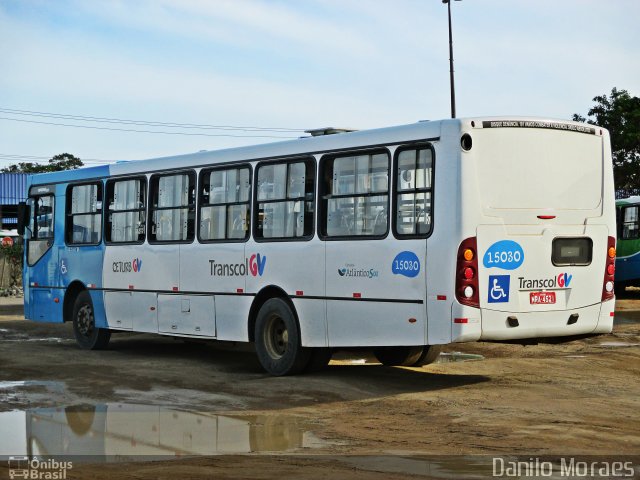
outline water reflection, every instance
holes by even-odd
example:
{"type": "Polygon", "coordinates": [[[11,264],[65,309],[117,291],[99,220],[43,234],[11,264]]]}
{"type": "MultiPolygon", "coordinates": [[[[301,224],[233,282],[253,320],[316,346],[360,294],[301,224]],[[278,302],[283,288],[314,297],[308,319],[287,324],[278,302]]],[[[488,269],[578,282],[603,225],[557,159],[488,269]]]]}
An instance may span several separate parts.
{"type": "MultiPolygon", "coordinates": [[[[63,408],[49,408],[29,410],[25,412],[9,412],[0,414],[0,431],[6,431],[9,425],[15,428],[17,418],[23,415],[26,431],[26,446],[8,445],[0,441],[0,455],[56,456],[71,455],[89,456],[109,461],[134,460],[138,457],[176,457],[196,455],[236,454],[258,452],[287,452],[302,448],[319,448],[325,443],[310,432],[308,424],[298,418],[268,415],[246,416],[220,415],[182,411],[155,406],[126,404],[105,404],[101,405],[80,405],[63,408]]],[[[25,436],[13,431],[12,438],[19,439],[25,436]]]]}

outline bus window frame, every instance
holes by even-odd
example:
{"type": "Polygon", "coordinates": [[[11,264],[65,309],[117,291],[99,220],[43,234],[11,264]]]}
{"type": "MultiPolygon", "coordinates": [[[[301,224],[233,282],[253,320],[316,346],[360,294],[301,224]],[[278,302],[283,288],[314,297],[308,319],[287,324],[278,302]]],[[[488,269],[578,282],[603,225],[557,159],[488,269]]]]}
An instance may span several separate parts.
{"type": "Polygon", "coordinates": [[[56,230],[55,225],[56,213],[55,215],[56,199],[55,191],[48,191],[50,192],[33,195],[29,195],[28,200],[33,201],[33,207],[31,210],[29,230],[29,237],[27,240],[27,248],[26,257],[28,266],[32,267],[36,265],[52,247],[54,243],[56,230]],[[49,196],[52,198],[51,207],[51,213],[52,217],[51,228],[51,235],[39,238],[36,235],[38,231],[37,222],[37,214],[36,203],[39,198],[49,196]],[[41,252],[37,259],[33,262],[29,262],[32,242],[46,242],[47,248],[41,252]],[[31,222],[33,219],[33,228],[31,228],[31,222]]]}
{"type": "Polygon", "coordinates": [[[68,184],[65,190],[64,240],[65,246],[76,247],[97,246],[102,243],[104,232],[104,206],[105,186],[103,180],[94,180],[92,181],[86,181],[68,184]],[[100,217],[100,227],[102,231],[100,233],[98,242],[88,242],[78,243],[70,242],[69,232],[69,228],[73,226],[73,222],[69,222],[70,218],[74,216],[85,215],[98,215],[98,212],[90,213],[71,213],[72,189],[76,187],[87,186],[90,185],[95,185],[99,186],[99,197],[96,201],[101,202],[100,217]]]}
{"type": "Polygon", "coordinates": [[[174,170],[160,173],[152,173],[149,178],[149,186],[147,194],[147,215],[146,238],[148,244],[153,245],[188,244],[194,243],[196,236],[197,224],[196,226],[198,191],[198,176],[195,170],[187,168],[187,169],[174,170]],[[194,221],[193,235],[191,239],[181,240],[152,240],[151,232],[153,215],[154,211],[185,209],[189,210],[193,207],[194,221]],[[159,178],[180,175],[188,175],[194,186],[194,194],[193,203],[190,203],[185,206],[175,207],[153,207],[152,202],[154,193],[158,186],[153,183],[159,178]]]}
{"type": "MultiPolygon", "coordinates": [[[[219,243],[245,243],[251,238],[253,225],[253,207],[253,190],[254,170],[251,163],[244,161],[240,163],[229,163],[212,167],[202,168],[198,175],[198,186],[196,198],[196,235],[198,242],[202,244],[219,243]],[[203,239],[200,234],[201,211],[203,207],[222,205],[228,206],[231,205],[243,205],[248,204],[248,215],[247,219],[249,224],[244,238],[207,239],[203,239]],[[249,171],[249,197],[248,202],[237,202],[218,204],[204,203],[202,200],[204,195],[202,191],[204,184],[204,175],[210,175],[213,171],[236,170],[240,170],[247,167],[249,171]]],[[[226,225],[225,227],[225,235],[226,233],[226,225]]]]}
{"type": "Polygon", "coordinates": [[[392,228],[394,237],[399,240],[426,239],[432,235],[434,228],[435,191],[436,167],[436,155],[435,148],[432,142],[426,141],[400,145],[394,150],[393,168],[393,179],[392,183],[393,187],[393,192],[392,205],[393,211],[392,228]],[[431,201],[431,206],[430,215],[431,221],[429,231],[425,234],[400,234],[397,230],[397,209],[398,195],[405,193],[416,193],[419,191],[424,191],[430,193],[431,201]],[[398,190],[397,177],[397,171],[400,153],[407,150],[416,150],[426,148],[431,149],[431,187],[427,189],[415,189],[402,192],[398,190]]]}
{"type": "Polygon", "coordinates": [[[144,244],[148,237],[147,236],[148,206],[150,197],[149,193],[149,180],[146,175],[142,174],[130,177],[117,177],[108,179],[105,183],[103,208],[104,214],[103,237],[105,245],[113,246],[126,245],[140,245],[144,244]],[[144,226],[144,237],[142,241],[126,242],[115,242],[107,239],[107,225],[109,221],[108,218],[110,213],[140,212],[141,210],[143,212],[144,226]],[[144,207],[140,209],[135,209],[119,210],[112,212],[109,210],[107,202],[109,199],[109,187],[118,182],[124,182],[132,180],[141,180],[144,188],[144,194],[142,195],[144,199],[144,207]]]}
{"type": "MultiPolygon", "coordinates": [[[[305,154],[300,156],[272,159],[266,159],[257,162],[254,168],[254,180],[252,188],[251,222],[252,220],[251,232],[253,240],[257,243],[276,242],[296,242],[309,241],[313,239],[316,233],[318,202],[318,179],[319,175],[318,164],[315,157],[310,154],[305,154]],[[295,163],[305,163],[305,166],[309,165],[314,174],[313,189],[313,198],[312,202],[314,210],[311,222],[311,233],[298,237],[263,237],[257,235],[258,229],[258,217],[259,212],[258,203],[264,203],[287,202],[288,198],[263,201],[258,201],[258,176],[259,168],[263,166],[276,165],[287,165],[287,175],[289,170],[288,165],[295,163]]],[[[303,204],[308,201],[303,197],[303,204]]]]}
{"type": "Polygon", "coordinates": [[[635,240],[640,239],[640,204],[633,204],[629,205],[623,205],[620,211],[619,234],[619,238],[624,241],[629,240],[635,240]],[[636,220],[631,222],[625,222],[626,211],[630,208],[636,208],[636,220]],[[634,236],[625,236],[625,225],[629,225],[627,224],[632,224],[636,226],[635,231],[636,232],[634,236]]]}
{"type": "MultiPolygon", "coordinates": [[[[382,146],[348,150],[344,150],[323,154],[319,162],[318,175],[318,203],[318,235],[321,240],[326,241],[356,241],[379,240],[385,239],[389,236],[391,229],[391,224],[389,216],[392,203],[391,197],[393,193],[391,189],[392,185],[391,177],[393,166],[393,156],[388,146],[382,146]],[[383,154],[387,154],[388,168],[387,189],[385,194],[387,195],[387,221],[385,233],[380,235],[352,235],[330,236],[326,234],[327,223],[328,200],[331,198],[340,198],[344,196],[332,197],[327,190],[328,186],[325,181],[325,173],[329,162],[337,158],[353,156],[383,154]]],[[[358,197],[375,196],[375,193],[363,195],[362,194],[346,195],[343,197],[358,197]]]]}

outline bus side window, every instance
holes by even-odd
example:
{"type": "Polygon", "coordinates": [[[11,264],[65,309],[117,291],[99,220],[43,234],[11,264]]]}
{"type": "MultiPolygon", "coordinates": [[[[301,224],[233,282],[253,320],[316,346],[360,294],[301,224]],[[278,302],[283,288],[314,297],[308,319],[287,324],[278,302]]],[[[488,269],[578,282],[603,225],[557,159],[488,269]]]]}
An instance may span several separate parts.
{"type": "Polygon", "coordinates": [[[622,239],[635,239],[640,238],[640,229],[638,213],[639,206],[630,206],[623,209],[624,214],[622,232],[622,239]]]}
{"type": "Polygon", "coordinates": [[[324,192],[323,203],[323,234],[328,237],[381,237],[386,235],[388,227],[389,158],[387,152],[333,157],[323,163],[324,192]]]}
{"type": "Polygon", "coordinates": [[[250,187],[250,168],[246,167],[206,170],[201,173],[201,180],[202,190],[200,195],[199,238],[202,241],[229,240],[243,240],[249,237],[250,187]]]}
{"type": "Polygon", "coordinates": [[[105,240],[110,243],[143,243],[145,239],[145,212],[146,190],[146,178],[142,177],[133,179],[117,180],[107,182],[107,192],[106,201],[108,213],[105,231],[105,240]]]}
{"type": "Polygon", "coordinates": [[[152,175],[151,180],[151,198],[149,212],[150,224],[149,242],[192,242],[195,234],[195,175],[193,171],[172,174],[152,175]]]}
{"type": "Polygon", "coordinates": [[[79,185],[72,185],[68,187],[66,197],[67,201],[66,208],[66,222],[65,231],[66,243],[72,245],[96,245],[100,243],[102,235],[102,219],[103,189],[102,182],[79,185]]]}
{"type": "Polygon", "coordinates": [[[426,146],[418,148],[408,148],[400,149],[396,155],[396,166],[395,183],[396,189],[395,208],[394,231],[399,238],[412,238],[425,237],[430,233],[432,226],[432,188],[433,166],[433,153],[430,147],[426,146]]]}
{"type": "Polygon", "coordinates": [[[315,190],[315,165],[313,160],[305,158],[300,160],[292,160],[280,163],[259,164],[256,171],[257,181],[257,207],[255,215],[255,229],[254,236],[259,239],[301,239],[310,238],[313,234],[313,225],[315,190]]]}

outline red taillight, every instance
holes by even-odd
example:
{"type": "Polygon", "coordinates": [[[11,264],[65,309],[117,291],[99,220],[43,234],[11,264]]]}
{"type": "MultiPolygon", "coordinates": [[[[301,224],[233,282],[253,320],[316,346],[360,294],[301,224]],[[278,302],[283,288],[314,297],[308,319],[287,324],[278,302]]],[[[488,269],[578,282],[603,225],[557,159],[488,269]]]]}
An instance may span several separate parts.
{"type": "Polygon", "coordinates": [[[477,271],[478,267],[477,242],[475,237],[471,237],[466,239],[460,244],[457,255],[456,276],[456,286],[455,291],[458,302],[464,305],[479,308],[479,288],[477,271]]]}
{"type": "Polygon", "coordinates": [[[602,301],[611,300],[614,296],[614,285],[615,263],[615,238],[610,236],[609,235],[608,240],[606,261],[602,292],[602,301]]]}

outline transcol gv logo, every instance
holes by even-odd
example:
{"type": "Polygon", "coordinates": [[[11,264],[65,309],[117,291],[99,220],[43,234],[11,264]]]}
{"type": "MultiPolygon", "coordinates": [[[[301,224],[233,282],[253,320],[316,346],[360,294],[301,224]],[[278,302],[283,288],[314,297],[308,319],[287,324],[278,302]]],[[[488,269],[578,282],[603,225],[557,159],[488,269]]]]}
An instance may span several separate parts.
{"type": "Polygon", "coordinates": [[[554,277],[539,279],[528,279],[524,277],[518,277],[519,283],[519,289],[524,290],[542,289],[565,288],[569,288],[572,280],[572,275],[565,272],[563,272],[554,277]]]}
{"type": "Polygon", "coordinates": [[[209,260],[211,276],[245,276],[249,274],[255,277],[263,275],[265,269],[267,257],[258,253],[257,254],[253,254],[247,259],[246,257],[243,263],[219,263],[212,259],[209,260]]]}

